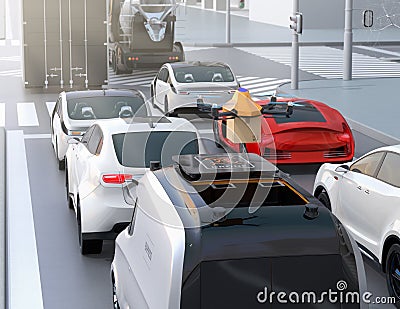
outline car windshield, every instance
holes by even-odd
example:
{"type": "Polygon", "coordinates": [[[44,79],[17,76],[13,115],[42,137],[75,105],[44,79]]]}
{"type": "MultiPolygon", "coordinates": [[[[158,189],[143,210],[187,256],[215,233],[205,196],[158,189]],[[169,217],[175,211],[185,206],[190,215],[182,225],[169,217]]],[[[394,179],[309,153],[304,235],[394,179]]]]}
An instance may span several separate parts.
{"type": "Polygon", "coordinates": [[[193,154],[199,154],[199,144],[196,132],[173,131],[152,131],[150,132],[134,132],[115,134],[112,136],[116,155],[120,164],[127,167],[148,168],[150,165],[150,161],[160,161],[162,166],[168,166],[173,164],[172,156],[176,155],[193,154]]]}
{"type": "Polygon", "coordinates": [[[145,116],[147,115],[147,110],[143,98],[138,96],[98,96],[96,97],[88,97],[69,99],[67,101],[67,109],[69,118],[75,120],[102,119],[106,119],[122,117],[145,116]]]}
{"type": "Polygon", "coordinates": [[[208,82],[234,82],[234,78],[233,74],[229,68],[225,66],[219,65],[196,65],[192,66],[180,66],[174,67],[174,76],[178,83],[208,82]]]}
{"type": "MultiPolygon", "coordinates": [[[[292,116],[288,117],[277,115],[272,115],[278,125],[279,124],[297,122],[326,122],[326,120],[317,108],[308,102],[303,102],[299,101],[294,103],[292,116]]],[[[287,102],[278,102],[274,106],[272,110],[277,111],[281,110],[283,113],[287,107],[287,102]]],[[[270,105],[275,104],[273,103],[269,103],[270,105]]]]}

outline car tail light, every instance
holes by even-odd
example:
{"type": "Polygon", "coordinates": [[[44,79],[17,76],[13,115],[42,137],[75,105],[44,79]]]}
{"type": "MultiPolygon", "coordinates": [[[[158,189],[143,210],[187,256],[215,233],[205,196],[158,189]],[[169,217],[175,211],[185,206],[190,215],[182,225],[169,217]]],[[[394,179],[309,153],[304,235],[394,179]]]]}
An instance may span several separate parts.
{"type": "Polygon", "coordinates": [[[179,91],[178,94],[183,95],[187,95],[190,93],[186,91],[179,91]]]}
{"type": "Polygon", "coordinates": [[[103,174],[102,177],[103,182],[107,184],[122,184],[133,179],[133,175],[127,174],[103,174]]]}
{"type": "Polygon", "coordinates": [[[346,133],[341,133],[337,135],[337,139],[342,142],[349,143],[351,142],[351,138],[350,134],[346,133]]]}

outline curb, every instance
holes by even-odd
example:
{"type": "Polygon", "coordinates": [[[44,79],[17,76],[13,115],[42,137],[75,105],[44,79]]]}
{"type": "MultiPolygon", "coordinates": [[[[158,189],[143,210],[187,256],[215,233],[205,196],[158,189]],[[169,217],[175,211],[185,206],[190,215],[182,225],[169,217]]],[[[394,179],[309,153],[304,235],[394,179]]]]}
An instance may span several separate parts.
{"type": "Polygon", "coordinates": [[[6,137],[4,128],[0,126],[0,251],[2,255],[0,258],[0,308],[6,308],[6,287],[5,283],[6,259],[6,234],[5,223],[6,207],[5,209],[6,201],[6,196],[5,169],[6,168],[5,161],[6,137]]]}

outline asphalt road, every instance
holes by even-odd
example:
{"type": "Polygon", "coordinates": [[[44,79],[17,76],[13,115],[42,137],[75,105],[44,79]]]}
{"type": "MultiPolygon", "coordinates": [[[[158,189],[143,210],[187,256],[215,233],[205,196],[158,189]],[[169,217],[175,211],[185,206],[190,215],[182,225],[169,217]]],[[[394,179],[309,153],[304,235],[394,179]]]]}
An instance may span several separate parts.
{"type": "MultiPolygon", "coordinates": [[[[102,254],[97,256],[83,256],[79,253],[76,221],[73,212],[67,208],[64,183],[65,174],[57,169],[55,157],[48,134],[50,133],[48,112],[44,102],[56,100],[57,94],[50,91],[43,93],[42,89],[36,90],[25,90],[20,80],[0,76],[0,83],[3,90],[0,94],[0,102],[6,102],[6,126],[8,130],[24,130],[26,154],[38,256],[44,308],[49,309],[91,308],[95,309],[112,308],[111,282],[109,274],[110,266],[113,256],[113,242],[106,242],[102,254]],[[19,127],[15,104],[21,102],[35,102],[39,123],[38,127],[19,127]]],[[[216,49],[193,51],[187,53],[187,59],[206,60],[217,60],[229,63],[237,74],[248,76],[288,78],[290,74],[290,68],[281,64],[248,54],[235,49],[218,48],[216,49]]],[[[281,166],[287,172],[306,189],[311,190],[318,165],[306,165],[304,166],[281,166]]],[[[376,296],[387,296],[385,277],[367,260],[365,264],[369,290],[376,296]]],[[[356,157],[380,145],[379,141],[373,140],[358,132],[354,132],[356,140],[356,157]]],[[[196,126],[202,131],[211,130],[210,120],[192,120],[196,126]]],[[[203,136],[208,139],[206,146],[209,152],[218,151],[209,139],[213,136],[207,133],[203,136]]],[[[304,79],[318,78],[316,76],[302,71],[299,78],[304,79]]],[[[143,86],[142,90],[148,95],[148,88],[143,86]]],[[[18,188],[14,188],[14,192],[18,195],[18,188]]],[[[380,305],[375,308],[385,308],[380,305]]]]}

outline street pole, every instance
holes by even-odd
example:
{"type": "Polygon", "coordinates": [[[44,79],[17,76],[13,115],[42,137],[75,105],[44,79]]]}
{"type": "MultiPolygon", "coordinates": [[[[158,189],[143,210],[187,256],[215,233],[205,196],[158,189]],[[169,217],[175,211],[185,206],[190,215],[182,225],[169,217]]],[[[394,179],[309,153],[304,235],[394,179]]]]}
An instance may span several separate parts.
{"type": "Polygon", "coordinates": [[[226,0],[226,44],[231,44],[231,15],[230,4],[231,4],[230,0],[226,0]]]}
{"type": "MultiPolygon", "coordinates": [[[[298,89],[298,82],[299,60],[299,34],[295,31],[293,29],[292,44],[292,52],[291,73],[291,89],[296,90],[298,89]]],[[[299,0],[293,0],[293,16],[295,16],[299,11],[299,0]]]]}
{"type": "Polygon", "coordinates": [[[343,80],[352,80],[352,55],[353,35],[352,18],[353,4],[353,0],[345,0],[345,20],[344,43],[344,55],[343,76],[343,80]]]}

